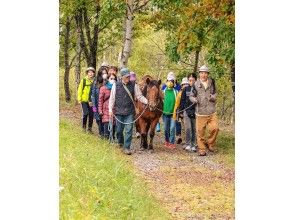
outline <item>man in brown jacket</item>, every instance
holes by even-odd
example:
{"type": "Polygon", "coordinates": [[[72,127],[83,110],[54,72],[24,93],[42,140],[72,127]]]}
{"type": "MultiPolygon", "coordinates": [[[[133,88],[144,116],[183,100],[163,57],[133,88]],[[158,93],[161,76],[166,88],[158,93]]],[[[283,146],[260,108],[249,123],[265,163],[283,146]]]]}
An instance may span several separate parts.
{"type": "Polygon", "coordinates": [[[191,102],[197,103],[196,110],[196,121],[197,139],[198,149],[199,147],[198,156],[206,156],[206,144],[209,151],[214,152],[215,148],[216,138],[219,130],[218,126],[218,122],[216,112],[216,99],[217,95],[214,80],[207,76],[210,74],[208,69],[205,65],[199,68],[199,79],[195,83],[196,97],[192,96],[189,97],[191,102]],[[208,137],[206,142],[205,140],[205,130],[207,126],[209,132],[208,137]]]}

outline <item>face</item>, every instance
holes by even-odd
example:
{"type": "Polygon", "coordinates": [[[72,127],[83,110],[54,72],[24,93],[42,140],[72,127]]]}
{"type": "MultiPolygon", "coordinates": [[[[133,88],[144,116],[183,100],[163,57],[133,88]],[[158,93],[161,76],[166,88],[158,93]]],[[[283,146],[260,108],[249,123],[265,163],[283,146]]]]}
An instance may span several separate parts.
{"type": "Polygon", "coordinates": [[[199,75],[201,81],[207,81],[208,77],[208,72],[200,72],[199,75]]]}
{"type": "Polygon", "coordinates": [[[173,88],[174,86],[174,82],[170,80],[168,80],[166,84],[168,88],[173,88]]]}
{"type": "Polygon", "coordinates": [[[160,79],[157,83],[157,85],[147,85],[147,93],[146,98],[148,99],[149,107],[150,111],[152,111],[156,110],[156,106],[158,105],[159,97],[159,93],[160,91],[159,86],[161,82],[160,79]]]}
{"type": "Polygon", "coordinates": [[[189,85],[192,86],[194,85],[195,81],[196,81],[194,77],[190,76],[189,79],[189,85]]]}
{"type": "Polygon", "coordinates": [[[87,72],[87,74],[89,78],[93,78],[95,73],[94,72],[90,70],[90,71],[87,72]]]}
{"type": "Polygon", "coordinates": [[[108,80],[112,85],[116,80],[114,75],[113,74],[111,75],[110,76],[108,80]]]}
{"type": "Polygon", "coordinates": [[[122,79],[124,83],[129,83],[130,79],[130,76],[123,76],[122,79]]]}
{"type": "Polygon", "coordinates": [[[108,71],[109,75],[114,74],[116,74],[116,71],[113,69],[109,69],[109,73],[108,71]]]}

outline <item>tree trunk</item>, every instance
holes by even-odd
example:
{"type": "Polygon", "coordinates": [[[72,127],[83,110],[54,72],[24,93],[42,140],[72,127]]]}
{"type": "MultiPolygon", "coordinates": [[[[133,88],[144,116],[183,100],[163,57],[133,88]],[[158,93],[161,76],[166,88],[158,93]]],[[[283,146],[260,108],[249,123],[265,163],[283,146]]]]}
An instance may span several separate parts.
{"type": "Polygon", "coordinates": [[[193,70],[195,74],[198,70],[199,56],[201,49],[196,49],[195,56],[195,60],[194,69],[193,70]]]}
{"type": "Polygon", "coordinates": [[[82,31],[80,23],[81,21],[81,14],[80,14],[75,17],[76,18],[77,28],[77,40],[76,44],[77,48],[77,53],[75,61],[75,74],[76,90],[78,90],[78,88],[80,81],[81,63],[82,44],[82,31]]]}
{"type": "Polygon", "coordinates": [[[68,16],[66,19],[65,35],[64,52],[64,65],[65,69],[64,76],[64,80],[65,98],[66,102],[70,102],[71,98],[71,96],[69,86],[69,74],[70,70],[69,57],[68,50],[69,52],[69,46],[70,28],[70,19],[68,16]]]}
{"type": "Polygon", "coordinates": [[[124,43],[120,60],[120,67],[126,67],[128,64],[128,60],[130,56],[132,43],[133,29],[134,10],[134,0],[127,0],[127,6],[125,24],[125,32],[124,43]]]}
{"type": "Polygon", "coordinates": [[[231,64],[231,84],[233,96],[232,114],[232,118],[231,123],[235,122],[234,121],[235,111],[235,62],[234,60],[231,64]]]}

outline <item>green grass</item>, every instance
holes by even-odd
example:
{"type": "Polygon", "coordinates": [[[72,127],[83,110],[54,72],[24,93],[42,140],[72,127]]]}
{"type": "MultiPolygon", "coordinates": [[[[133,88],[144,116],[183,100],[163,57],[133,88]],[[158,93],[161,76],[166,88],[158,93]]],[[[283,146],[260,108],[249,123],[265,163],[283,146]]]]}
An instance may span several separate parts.
{"type": "Polygon", "coordinates": [[[220,131],[218,135],[217,140],[216,147],[217,145],[218,152],[215,156],[217,161],[225,164],[232,168],[235,166],[235,138],[234,134],[230,133],[231,132],[220,131]]]}
{"type": "Polygon", "coordinates": [[[60,173],[60,219],[158,219],[168,219],[170,218],[166,211],[162,208],[157,200],[146,191],[147,188],[144,182],[135,176],[133,167],[128,156],[123,155],[113,146],[109,146],[107,142],[99,140],[93,135],[84,134],[76,125],[65,119],[61,119],[60,124],[59,141],[60,145],[59,149],[60,173]]]}

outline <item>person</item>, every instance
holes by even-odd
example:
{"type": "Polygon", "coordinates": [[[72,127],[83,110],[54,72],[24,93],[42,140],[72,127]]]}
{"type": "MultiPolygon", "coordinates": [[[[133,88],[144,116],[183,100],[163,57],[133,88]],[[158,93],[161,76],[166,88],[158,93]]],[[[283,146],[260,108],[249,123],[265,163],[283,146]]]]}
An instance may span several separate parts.
{"type": "Polygon", "coordinates": [[[115,66],[110,66],[108,70],[108,76],[109,78],[111,74],[114,74],[116,76],[116,80],[117,78],[118,68],[115,66]]]}
{"type": "Polygon", "coordinates": [[[102,77],[103,81],[103,85],[105,85],[106,81],[107,83],[108,73],[108,68],[104,66],[101,66],[98,71],[97,75],[98,77],[102,77]]]}
{"type": "MultiPolygon", "coordinates": [[[[109,100],[112,87],[115,82],[116,82],[117,78],[115,74],[113,72],[108,78],[106,84],[104,85],[100,88],[99,97],[98,108],[99,116],[101,117],[103,129],[103,133],[102,136],[106,139],[108,139],[110,134],[108,128],[110,119],[109,116],[109,100]]],[[[115,129],[115,125],[113,125],[113,132],[115,129]]]]}
{"type": "Polygon", "coordinates": [[[117,81],[112,87],[109,102],[109,114],[110,118],[113,118],[113,115],[116,119],[116,132],[119,146],[123,147],[123,152],[128,155],[132,154],[131,148],[132,138],[133,124],[135,112],[135,106],[134,99],[136,99],[144,104],[148,105],[148,100],[143,96],[141,91],[136,83],[130,81],[130,72],[128,68],[122,68],[120,71],[121,77],[121,81],[117,81]],[[115,108],[115,112],[113,111],[115,108]]]}
{"type": "MultiPolygon", "coordinates": [[[[180,144],[182,142],[181,133],[181,123],[180,121],[176,121],[176,130],[177,144],[180,144]]],[[[177,80],[174,72],[169,72],[167,76],[167,77],[171,77],[175,78],[174,88],[178,93],[181,89],[181,85],[178,82],[177,80]]],[[[158,123],[156,129],[157,132],[160,132],[160,123],[158,123]]],[[[165,90],[166,86],[165,82],[162,86],[162,90],[165,90]]]]}
{"type": "Polygon", "coordinates": [[[175,78],[175,77],[171,75],[167,77],[166,87],[163,91],[164,96],[163,109],[163,121],[164,125],[165,141],[165,147],[167,148],[174,149],[175,147],[175,131],[176,121],[172,118],[176,101],[177,93],[176,89],[174,88],[175,78]]]}
{"type": "MultiPolygon", "coordinates": [[[[183,89],[189,85],[188,78],[186,77],[185,76],[182,80],[181,84],[181,88],[180,91],[178,91],[175,104],[173,115],[173,119],[175,122],[177,127],[177,123],[179,123],[182,118],[182,114],[178,113],[180,112],[180,106],[181,100],[183,89]]],[[[177,140],[177,144],[179,144],[183,141],[181,140],[179,143],[177,140]]],[[[181,139],[181,134],[180,132],[179,139],[181,139]]],[[[177,133],[176,134],[177,136],[177,133]]]]}
{"type": "Polygon", "coordinates": [[[188,76],[189,81],[189,85],[183,89],[182,95],[181,98],[179,110],[185,112],[181,112],[180,115],[182,115],[184,121],[185,133],[185,142],[184,149],[191,152],[196,152],[197,145],[196,142],[196,130],[195,123],[196,125],[195,112],[195,104],[194,104],[190,101],[189,97],[194,94],[194,84],[196,80],[196,75],[193,73],[188,76]]]}
{"type": "Polygon", "coordinates": [[[130,81],[136,82],[136,73],[132,71],[130,73],[130,81]]]}
{"type": "Polygon", "coordinates": [[[213,79],[209,77],[209,70],[207,66],[204,65],[199,68],[199,79],[195,82],[194,86],[196,91],[196,96],[192,95],[188,98],[193,102],[197,104],[196,111],[196,121],[197,139],[198,149],[199,147],[198,156],[206,156],[206,142],[209,151],[214,152],[215,150],[216,140],[219,129],[218,126],[218,121],[216,111],[216,103],[217,93],[215,83],[213,79]],[[205,141],[205,133],[207,127],[209,131],[207,141],[205,141]]]}
{"type": "Polygon", "coordinates": [[[90,94],[91,86],[92,86],[95,74],[95,69],[92,67],[88,67],[86,70],[87,77],[86,75],[80,82],[78,89],[78,98],[77,96],[78,101],[81,105],[82,109],[82,127],[84,131],[86,131],[87,119],[88,121],[88,127],[87,131],[92,134],[93,116],[92,103],[90,99],[90,94]]]}

